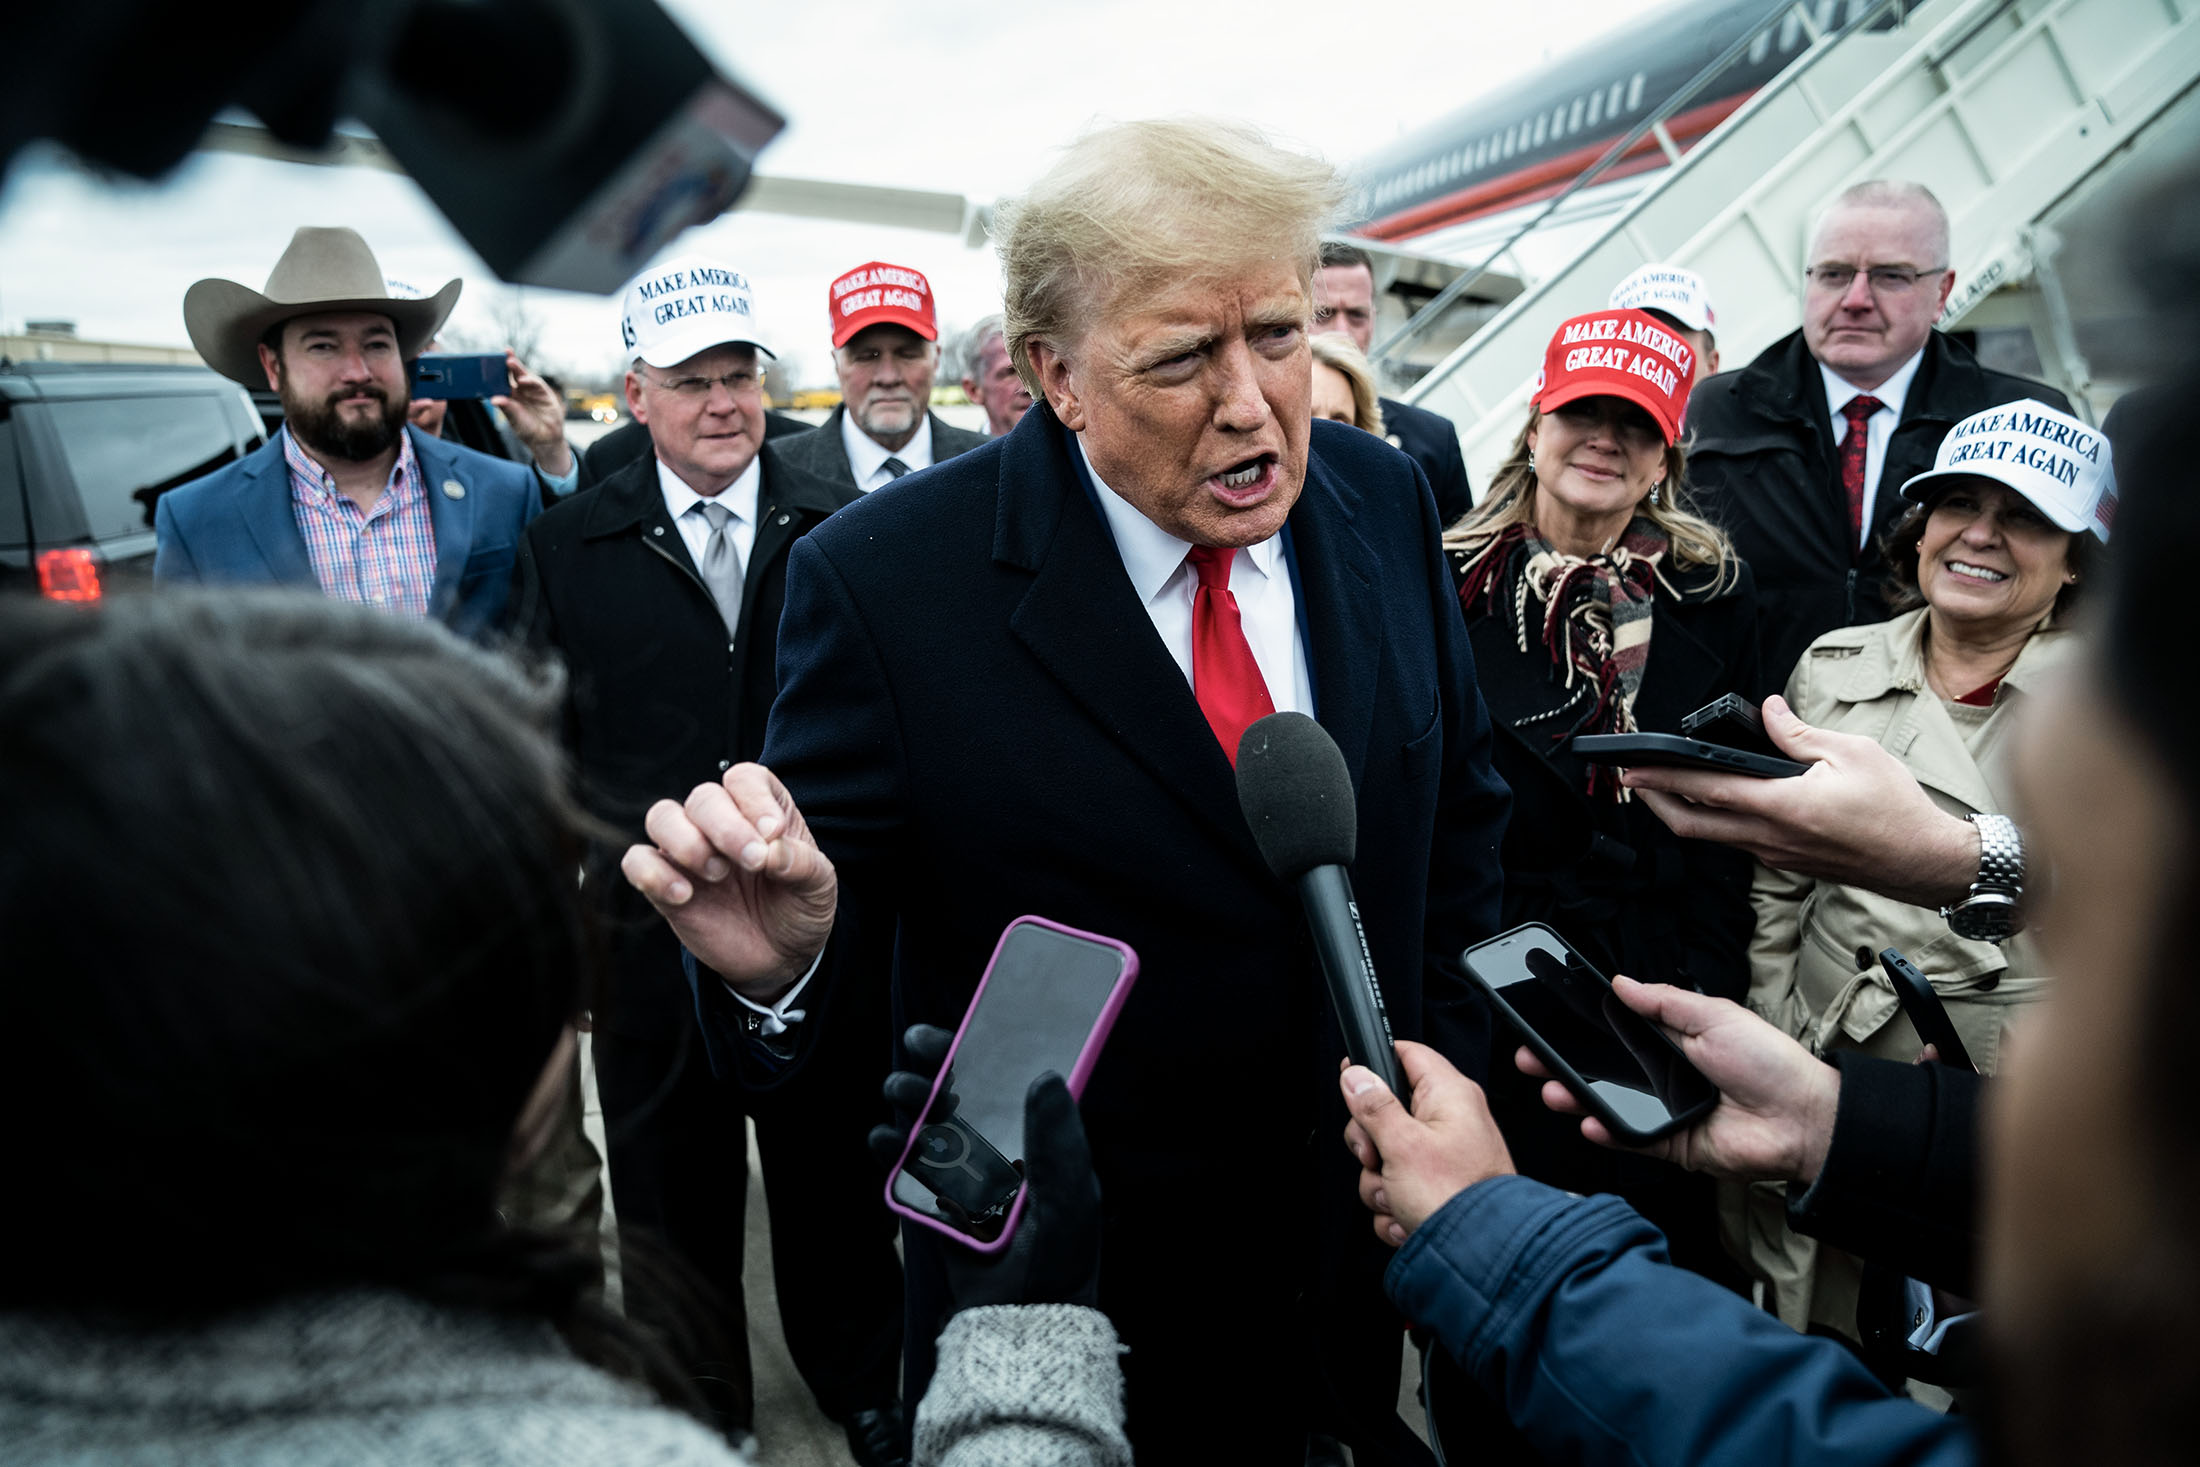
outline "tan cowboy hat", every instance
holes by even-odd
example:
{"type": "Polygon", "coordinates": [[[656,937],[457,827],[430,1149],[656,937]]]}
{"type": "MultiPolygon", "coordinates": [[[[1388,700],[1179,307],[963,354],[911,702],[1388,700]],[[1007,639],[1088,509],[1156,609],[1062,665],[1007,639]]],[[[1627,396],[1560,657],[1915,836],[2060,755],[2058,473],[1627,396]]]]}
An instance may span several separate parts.
{"type": "Polygon", "coordinates": [[[348,228],[300,227],[269,275],[264,293],[225,279],[203,279],[190,286],[184,301],[185,324],[191,341],[204,360],[217,371],[251,389],[265,388],[266,378],[256,347],[271,326],[301,315],[340,311],[372,311],[388,316],[396,327],[401,357],[409,361],[424,349],[453,310],[462,285],[455,277],[433,295],[422,299],[393,298],[372,252],[358,233],[348,228]]]}

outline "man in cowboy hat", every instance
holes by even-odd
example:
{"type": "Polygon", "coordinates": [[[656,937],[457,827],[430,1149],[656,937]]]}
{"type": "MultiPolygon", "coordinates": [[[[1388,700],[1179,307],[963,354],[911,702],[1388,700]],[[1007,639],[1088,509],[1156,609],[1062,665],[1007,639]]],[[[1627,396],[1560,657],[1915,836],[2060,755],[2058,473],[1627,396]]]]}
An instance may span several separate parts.
{"type": "Polygon", "coordinates": [[[503,622],[518,537],[541,505],[533,474],[525,468],[406,429],[410,365],[450,313],[461,287],[455,278],[424,300],[393,299],[368,245],[351,229],[305,227],[297,231],[260,292],[221,278],[197,281],[185,295],[185,321],[193,343],[212,367],[248,388],[264,385],[280,393],[287,421],[271,442],[243,459],[160,497],[156,510],[155,580],[317,586],[327,594],[445,623],[466,636],[484,637],[503,622]]]}

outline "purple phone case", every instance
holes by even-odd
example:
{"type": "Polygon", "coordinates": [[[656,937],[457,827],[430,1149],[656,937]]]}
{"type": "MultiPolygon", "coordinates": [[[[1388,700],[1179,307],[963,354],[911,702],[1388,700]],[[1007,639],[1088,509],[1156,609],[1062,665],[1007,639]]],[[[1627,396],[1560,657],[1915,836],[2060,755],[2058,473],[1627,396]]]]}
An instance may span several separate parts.
{"type": "MultiPolygon", "coordinates": [[[[1079,1099],[1140,969],[1136,952],[1123,942],[1028,914],[1012,921],[1003,931],[920,1114],[928,1114],[953,1066],[954,1060],[1010,935],[1020,926],[1030,924],[1115,950],[1124,960],[1123,970],[1110,992],[1065,1081],[1072,1097],[1079,1099]]],[[[885,1184],[885,1200],[890,1210],[978,1252],[998,1253],[1014,1238],[1028,1190],[1020,1186],[999,1238],[983,1243],[896,1200],[893,1184],[906,1167],[921,1127],[914,1126],[885,1184]]]]}

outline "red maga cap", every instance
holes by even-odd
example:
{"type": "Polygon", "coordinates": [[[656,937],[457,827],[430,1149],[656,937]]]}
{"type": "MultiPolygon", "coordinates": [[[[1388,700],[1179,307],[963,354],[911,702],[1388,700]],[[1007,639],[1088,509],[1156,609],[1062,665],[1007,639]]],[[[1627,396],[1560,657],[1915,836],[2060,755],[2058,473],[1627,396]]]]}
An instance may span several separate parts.
{"type": "Polygon", "coordinates": [[[834,281],[829,289],[829,309],[832,326],[832,344],[837,350],[858,332],[873,324],[887,323],[905,326],[927,340],[937,341],[934,302],[927,278],[915,269],[873,261],[853,269],[834,281]]]}
{"type": "Polygon", "coordinates": [[[1677,439],[1695,371],[1695,349],[1669,327],[1642,310],[1604,310],[1563,321],[1549,344],[1532,403],[1545,414],[1567,403],[1591,396],[1617,396],[1643,407],[1658,424],[1668,445],[1677,439]]]}

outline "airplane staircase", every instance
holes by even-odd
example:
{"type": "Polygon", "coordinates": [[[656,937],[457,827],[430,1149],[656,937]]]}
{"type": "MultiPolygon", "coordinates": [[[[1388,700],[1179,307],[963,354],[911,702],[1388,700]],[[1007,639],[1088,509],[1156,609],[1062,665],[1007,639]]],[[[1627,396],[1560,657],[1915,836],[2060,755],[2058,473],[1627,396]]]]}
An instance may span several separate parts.
{"type": "Polygon", "coordinates": [[[1716,333],[1723,365],[1741,366],[1801,322],[1805,238],[1818,209],[1850,183],[1877,177],[1915,180],[1930,187],[1950,212],[1957,282],[1941,324],[1953,325],[1999,287],[2021,280],[2036,259],[2035,229],[2049,209],[2087,181],[2200,78],[2200,0],[1924,0],[1891,31],[1851,24],[1837,33],[1822,25],[1834,6],[1819,0],[1815,17],[1800,3],[1792,9],[1823,37],[1647,190],[1571,261],[1519,296],[1405,393],[1406,400],[1454,419],[1473,483],[1486,486],[1523,420],[1545,346],[1560,320],[1605,306],[1612,285],[1645,262],[1675,263],[1705,276],[1718,309],[1716,333]]]}

